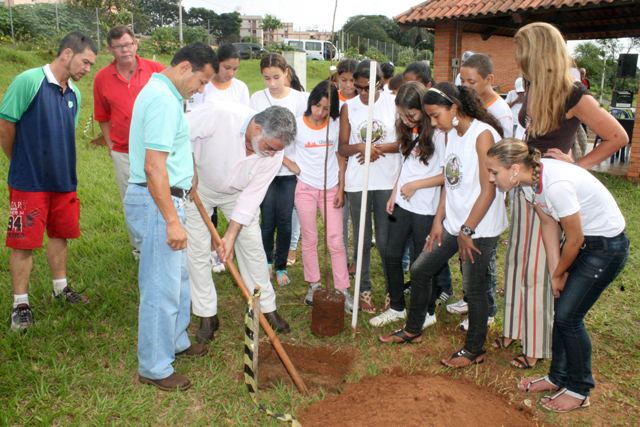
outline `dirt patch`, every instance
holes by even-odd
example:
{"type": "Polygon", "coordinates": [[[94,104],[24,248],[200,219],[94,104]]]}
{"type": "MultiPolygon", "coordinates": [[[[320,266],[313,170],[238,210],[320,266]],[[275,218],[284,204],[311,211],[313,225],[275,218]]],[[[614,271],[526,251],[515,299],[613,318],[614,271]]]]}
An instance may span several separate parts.
{"type": "Polygon", "coordinates": [[[415,374],[409,375],[396,370],[390,374],[364,378],[357,383],[348,385],[340,395],[327,397],[325,400],[314,403],[297,416],[304,427],[348,426],[366,427],[389,426],[424,426],[451,427],[479,425],[484,427],[531,426],[538,425],[531,415],[529,410],[509,403],[506,397],[498,394],[485,387],[478,386],[468,378],[462,377],[453,378],[449,375],[415,374]]]}
{"type": "MultiPolygon", "coordinates": [[[[350,373],[353,366],[356,352],[350,347],[333,348],[329,347],[305,347],[288,345],[283,343],[283,347],[308,389],[324,388],[327,392],[336,392],[345,381],[345,377],[350,373]]],[[[259,380],[258,385],[259,389],[271,388],[277,383],[281,381],[289,385],[294,385],[275,350],[269,342],[261,342],[259,348],[259,380]]]]}
{"type": "Polygon", "coordinates": [[[106,142],[102,134],[97,138],[93,139],[90,143],[96,146],[106,146],[106,142]]]}

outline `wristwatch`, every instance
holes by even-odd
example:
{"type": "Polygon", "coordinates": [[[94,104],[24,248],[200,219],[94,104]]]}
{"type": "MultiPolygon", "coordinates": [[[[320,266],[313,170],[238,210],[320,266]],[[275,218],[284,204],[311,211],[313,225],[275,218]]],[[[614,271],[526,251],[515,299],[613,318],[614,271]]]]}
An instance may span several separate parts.
{"type": "Polygon", "coordinates": [[[471,235],[475,234],[475,231],[470,228],[469,226],[463,225],[461,227],[461,231],[464,235],[469,236],[473,236],[471,235]]]}

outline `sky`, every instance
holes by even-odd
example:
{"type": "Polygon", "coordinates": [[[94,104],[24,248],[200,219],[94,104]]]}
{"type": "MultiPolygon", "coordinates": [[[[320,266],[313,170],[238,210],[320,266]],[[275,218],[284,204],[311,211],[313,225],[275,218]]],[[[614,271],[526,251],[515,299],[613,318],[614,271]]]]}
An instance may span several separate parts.
{"type": "MultiPolygon", "coordinates": [[[[188,10],[192,7],[204,7],[213,10],[217,13],[227,13],[235,11],[241,14],[254,15],[272,14],[283,22],[292,22],[295,30],[300,27],[304,30],[314,28],[320,30],[331,31],[335,0],[310,1],[306,0],[277,0],[273,1],[263,0],[183,0],[183,6],[188,10]]],[[[384,15],[392,18],[421,3],[421,0],[368,0],[364,1],[350,0],[339,0],[335,20],[335,30],[341,29],[349,17],[357,15],[384,15]]]]}

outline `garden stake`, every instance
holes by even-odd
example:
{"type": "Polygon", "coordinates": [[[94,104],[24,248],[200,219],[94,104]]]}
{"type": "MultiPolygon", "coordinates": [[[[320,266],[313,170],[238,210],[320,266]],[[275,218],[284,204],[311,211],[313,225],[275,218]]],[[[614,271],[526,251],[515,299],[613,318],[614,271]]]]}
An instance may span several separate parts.
{"type": "Polygon", "coordinates": [[[368,111],[367,128],[365,146],[365,155],[363,185],[359,225],[357,256],[356,275],[354,289],[354,302],[352,318],[352,337],[355,340],[359,305],[359,295],[361,275],[363,251],[366,212],[370,163],[370,158],[372,139],[372,128],[373,114],[375,99],[375,91],[377,62],[372,60],[370,64],[369,94],[368,111]]]}
{"type": "MultiPolygon", "coordinates": [[[[273,346],[299,391],[303,394],[308,394],[308,390],[293,364],[290,360],[278,338],[262,312],[260,312],[260,323],[268,336],[273,346]]],[[[221,246],[222,242],[196,191],[190,194],[211,234],[212,239],[217,247],[221,246]]],[[[233,260],[229,260],[225,264],[247,301],[251,300],[252,296],[238,271],[233,263],[233,260]]]]}

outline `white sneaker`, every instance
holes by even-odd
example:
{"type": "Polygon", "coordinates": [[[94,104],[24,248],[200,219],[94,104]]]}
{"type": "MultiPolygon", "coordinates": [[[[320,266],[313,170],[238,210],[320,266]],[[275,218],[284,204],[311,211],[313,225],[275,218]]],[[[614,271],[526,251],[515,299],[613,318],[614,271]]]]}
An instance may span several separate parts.
{"type": "Polygon", "coordinates": [[[211,254],[211,263],[213,272],[218,273],[225,271],[225,265],[223,264],[218,256],[217,251],[212,251],[211,254]]]}
{"type": "MultiPolygon", "coordinates": [[[[469,322],[468,318],[465,318],[459,325],[459,329],[464,331],[468,331],[469,327],[469,322]]],[[[494,317],[488,317],[487,323],[487,327],[488,326],[494,323],[494,317]]]]}
{"type": "Polygon", "coordinates": [[[436,314],[430,315],[427,313],[425,320],[425,321],[422,328],[423,330],[434,325],[437,321],[436,316],[436,314]]]}
{"type": "Polygon", "coordinates": [[[313,296],[316,290],[320,289],[322,285],[320,284],[322,283],[317,283],[311,285],[307,294],[304,300],[304,303],[309,306],[313,306],[313,296]]]}
{"type": "Polygon", "coordinates": [[[344,306],[345,310],[346,313],[350,314],[353,312],[353,308],[354,300],[352,295],[349,291],[348,289],[335,289],[344,295],[345,297],[345,302],[344,306]]]}
{"type": "Polygon", "coordinates": [[[468,311],[468,303],[463,300],[465,299],[461,299],[457,302],[452,304],[447,305],[446,308],[447,312],[454,314],[458,314],[463,315],[467,313],[468,311]]]}
{"type": "Polygon", "coordinates": [[[394,310],[390,308],[379,315],[374,317],[369,320],[370,325],[376,327],[380,327],[396,321],[401,320],[406,318],[406,310],[398,311],[394,310]]]}

